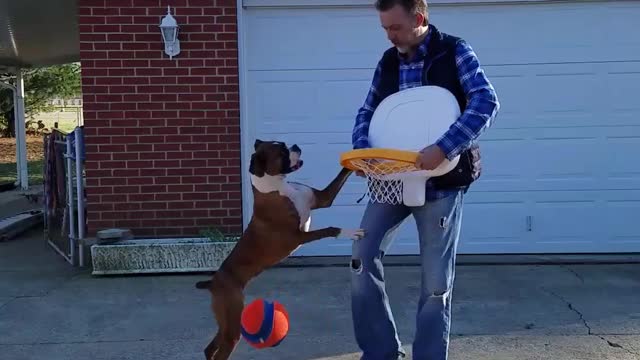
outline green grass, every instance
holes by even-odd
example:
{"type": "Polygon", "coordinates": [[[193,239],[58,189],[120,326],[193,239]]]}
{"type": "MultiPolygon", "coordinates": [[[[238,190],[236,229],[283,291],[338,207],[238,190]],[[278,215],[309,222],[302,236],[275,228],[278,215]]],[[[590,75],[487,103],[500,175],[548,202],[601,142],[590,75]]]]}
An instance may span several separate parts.
{"type": "MultiPolygon", "coordinates": [[[[43,183],[43,160],[39,160],[35,161],[28,161],[28,169],[29,185],[39,185],[43,183]]],[[[15,182],[17,178],[17,172],[16,163],[0,163],[0,183],[15,182]]]]}

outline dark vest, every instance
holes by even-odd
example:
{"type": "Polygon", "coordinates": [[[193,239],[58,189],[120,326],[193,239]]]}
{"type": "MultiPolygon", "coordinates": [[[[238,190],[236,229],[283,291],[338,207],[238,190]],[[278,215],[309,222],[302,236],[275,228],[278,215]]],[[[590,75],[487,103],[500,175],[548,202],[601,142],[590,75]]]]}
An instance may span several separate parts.
{"type": "MultiPolygon", "coordinates": [[[[427,54],[423,69],[422,84],[440,86],[450,91],[455,97],[460,107],[460,111],[464,113],[467,103],[466,96],[459,80],[455,58],[455,49],[458,38],[438,31],[435,26],[430,25],[431,36],[427,47],[427,54]]],[[[436,189],[468,188],[470,184],[480,177],[481,169],[479,146],[475,141],[470,147],[461,153],[457,166],[450,172],[442,176],[434,177],[429,180],[436,189]]],[[[378,90],[382,99],[399,91],[399,62],[397,49],[393,47],[383,53],[382,63],[381,81],[378,90]]]]}

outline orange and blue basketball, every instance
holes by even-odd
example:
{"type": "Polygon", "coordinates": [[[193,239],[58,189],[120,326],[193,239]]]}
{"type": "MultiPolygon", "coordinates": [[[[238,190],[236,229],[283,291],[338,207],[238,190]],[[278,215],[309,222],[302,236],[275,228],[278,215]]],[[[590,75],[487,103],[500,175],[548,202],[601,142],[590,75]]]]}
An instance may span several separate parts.
{"type": "Polygon", "coordinates": [[[259,349],[278,346],[284,339],[287,335],[289,330],[289,316],[284,306],[280,303],[276,301],[268,301],[260,298],[251,302],[244,307],[241,317],[241,333],[244,339],[253,347],[259,349]]]}

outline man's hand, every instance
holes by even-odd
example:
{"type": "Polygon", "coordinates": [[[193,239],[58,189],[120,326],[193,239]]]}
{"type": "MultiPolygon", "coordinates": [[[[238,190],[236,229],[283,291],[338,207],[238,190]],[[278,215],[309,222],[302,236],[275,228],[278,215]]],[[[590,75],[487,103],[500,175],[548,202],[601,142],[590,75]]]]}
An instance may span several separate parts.
{"type": "Polygon", "coordinates": [[[446,155],[437,145],[433,144],[421,150],[415,164],[416,167],[423,170],[432,170],[436,168],[446,159],[446,155]]]}

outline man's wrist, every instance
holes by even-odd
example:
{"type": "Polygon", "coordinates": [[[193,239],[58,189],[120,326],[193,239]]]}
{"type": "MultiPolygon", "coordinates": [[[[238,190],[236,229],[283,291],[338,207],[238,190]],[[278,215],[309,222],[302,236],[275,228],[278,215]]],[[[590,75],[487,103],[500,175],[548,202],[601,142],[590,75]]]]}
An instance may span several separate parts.
{"type": "Polygon", "coordinates": [[[442,152],[444,155],[448,160],[452,160],[454,158],[458,155],[457,150],[458,146],[457,148],[454,143],[447,138],[445,137],[441,137],[435,144],[442,152]]]}
{"type": "Polygon", "coordinates": [[[368,148],[370,147],[367,141],[361,140],[359,140],[353,144],[353,149],[361,149],[368,148]]]}

